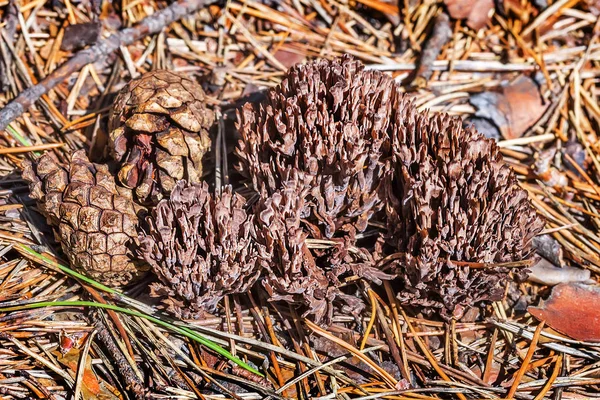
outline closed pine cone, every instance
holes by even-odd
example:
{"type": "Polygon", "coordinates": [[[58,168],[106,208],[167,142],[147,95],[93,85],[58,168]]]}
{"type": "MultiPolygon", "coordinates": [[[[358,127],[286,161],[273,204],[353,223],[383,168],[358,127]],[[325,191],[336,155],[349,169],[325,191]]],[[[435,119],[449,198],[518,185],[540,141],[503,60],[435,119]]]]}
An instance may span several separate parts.
{"type": "Polygon", "coordinates": [[[135,200],[141,203],[154,205],[174,188],[178,180],[184,179],[191,183],[199,183],[202,175],[202,161],[204,154],[212,147],[208,131],[214,120],[214,113],[205,106],[205,94],[200,86],[184,76],[165,70],[158,70],[147,73],[127,84],[117,96],[109,121],[109,146],[111,154],[119,164],[117,179],[124,186],[134,190],[135,200]]]}
{"type": "Polygon", "coordinates": [[[31,196],[37,200],[40,211],[45,215],[72,266],[80,270],[86,275],[107,285],[116,286],[128,284],[144,275],[148,267],[139,263],[132,258],[132,248],[136,246],[138,218],[133,203],[124,190],[118,191],[115,182],[106,165],[92,164],[83,151],[75,151],[68,165],[60,163],[48,153],[33,163],[27,160],[24,163],[23,177],[30,182],[31,196]]]}

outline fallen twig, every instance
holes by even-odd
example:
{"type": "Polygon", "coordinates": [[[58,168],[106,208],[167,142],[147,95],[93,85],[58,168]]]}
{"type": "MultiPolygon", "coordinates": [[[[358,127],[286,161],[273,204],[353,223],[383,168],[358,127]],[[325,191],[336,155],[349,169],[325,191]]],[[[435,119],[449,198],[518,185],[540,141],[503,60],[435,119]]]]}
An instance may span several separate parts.
{"type": "Polygon", "coordinates": [[[430,79],[433,72],[433,66],[445,44],[450,40],[452,33],[449,17],[446,13],[441,13],[435,20],[431,35],[426,42],[417,64],[418,66],[412,75],[408,79],[408,83],[416,87],[426,87],[427,83],[430,79]]]}

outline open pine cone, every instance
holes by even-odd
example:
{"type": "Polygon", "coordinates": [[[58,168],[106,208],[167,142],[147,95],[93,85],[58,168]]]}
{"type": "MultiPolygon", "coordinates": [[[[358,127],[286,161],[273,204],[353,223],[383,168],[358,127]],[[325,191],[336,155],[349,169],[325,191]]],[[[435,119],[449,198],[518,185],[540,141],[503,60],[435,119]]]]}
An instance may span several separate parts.
{"type": "Polygon", "coordinates": [[[94,279],[111,286],[118,286],[130,283],[144,275],[149,267],[134,260],[133,251],[137,242],[137,232],[138,218],[132,202],[125,191],[119,192],[114,180],[106,165],[101,165],[90,163],[83,150],[74,152],[69,163],[65,165],[55,160],[49,152],[44,155],[34,163],[24,161],[23,177],[30,182],[31,196],[37,200],[40,211],[45,215],[72,266],[94,279]]]}
{"type": "Polygon", "coordinates": [[[109,145],[111,154],[119,163],[118,180],[124,186],[134,190],[136,200],[143,204],[155,204],[166,194],[171,192],[178,180],[184,179],[192,183],[200,182],[202,174],[202,160],[205,153],[210,150],[211,142],[208,131],[214,121],[214,113],[206,108],[204,92],[200,86],[184,76],[165,70],[149,72],[130,82],[121,91],[117,97],[109,121],[109,145]]]}
{"type": "Polygon", "coordinates": [[[388,230],[387,241],[397,253],[395,259],[396,271],[404,286],[398,296],[406,304],[422,306],[422,310],[427,313],[439,312],[445,318],[460,318],[468,305],[483,301],[501,300],[510,271],[523,276],[523,268],[489,267],[477,263],[502,263],[527,259],[532,254],[531,243],[533,238],[543,227],[544,223],[528,200],[527,193],[519,187],[514,172],[503,161],[497,145],[472,129],[463,129],[460,119],[417,112],[415,107],[405,102],[393,108],[398,111],[392,116],[394,178],[386,186],[387,196],[386,210],[388,230]]]}
{"type": "Polygon", "coordinates": [[[206,183],[190,185],[181,180],[176,186],[169,199],[162,200],[152,212],[152,216],[148,218],[149,230],[140,235],[141,245],[141,253],[159,278],[161,283],[153,285],[153,292],[157,295],[165,295],[169,297],[165,300],[169,311],[183,318],[197,317],[205,310],[211,312],[226,294],[242,293],[248,290],[258,278],[266,261],[258,255],[265,251],[253,240],[254,232],[254,225],[243,209],[245,201],[240,195],[233,194],[230,186],[224,188],[221,195],[212,195],[206,183]]]}
{"type": "Polygon", "coordinates": [[[238,126],[241,136],[237,151],[240,172],[252,181],[255,189],[265,198],[280,189],[291,169],[295,169],[306,186],[311,188],[305,206],[304,214],[311,214],[311,219],[324,226],[325,236],[330,238],[340,229],[347,232],[364,231],[372,214],[381,207],[379,186],[387,164],[382,161],[382,154],[389,151],[389,141],[386,131],[392,98],[400,94],[391,77],[376,71],[366,71],[361,63],[348,56],[331,61],[323,60],[292,67],[281,84],[267,93],[267,99],[260,105],[246,104],[238,115],[238,126]]]}

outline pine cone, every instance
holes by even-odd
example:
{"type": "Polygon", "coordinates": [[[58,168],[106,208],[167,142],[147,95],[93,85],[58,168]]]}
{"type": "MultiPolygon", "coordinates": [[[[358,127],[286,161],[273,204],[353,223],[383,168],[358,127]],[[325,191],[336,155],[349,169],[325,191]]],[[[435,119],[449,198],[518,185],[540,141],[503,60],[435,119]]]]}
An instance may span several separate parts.
{"type": "Polygon", "coordinates": [[[296,169],[305,185],[311,188],[302,213],[310,214],[310,219],[325,227],[325,236],[330,238],[340,229],[347,232],[364,231],[372,214],[382,207],[378,186],[387,168],[381,155],[389,151],[389,140],[386,131],[391,102],[401,92],[390,77],[377,71],[366,71],[361,63],[347,56],[333,61],[322,60],[292,67],[280,85],[268,92],[266,100],[261,105],[246,104],[238,115],[238,126],[241,136],[237,151],[240,160],[239,171],[252,181],[255,189],[265,198],[279,190],[290,169],[296,169]]]}
{"type": "Polygon", "coordinates": [[[352,265],[347,258],[346,246],[333,247],[333,255],[330,251],[327,257],[317,258],[306,244],[307,234],[300,217],[307,191],[298,181],[293,179],[283,183],[283,189],[260,201],[256,206],[255,216],[257,231],[257,241],[265,247],[265,261],[267,273],[263,280],[263,284],[272,301],[284,301],[296,306],[305,307],[303,317],[311,315],[319,323],[327,323],[331,321],[334,309],[334,302],[341,303],[345,310],[357,314],[365,305],[356,297],[347,295],[339,290],[343,280],[343,275],[348,273],[373,272],[361,264],[352,265]]]}
{"type": "Polygon", "coordinates": [[[200,316],[203,310],[212,311],[224,295],[246,292],[255,283],[266,263],[258,254],[265,251],[254,242],[254,226],[244,210],[245,200],[237,194],[233,194],[230,186],[226,187],[221,195],[212,196],[206,183],[190,185],[181,180],[176,186],[168,200],[162,200],[152,212],[152,217],[148,218],[149,230],[140,235],[141,253],[162,282],[153,286],[154,295],[166,295],[170,297],[166,301],[169,311],[180,317],[188,318],[200,316]]]}
{"type": "Polygon", "coordinates": [[[192,183],[200,182],[202,174],[202,156],[212,147],[208,130],[214,121],[214,113],[205,107],[205,95],[201,87],[191,80],[185,77],[166,70],[160,70],[147,73],[132,81],[122,89],[116,99],[109,121],[110,134],[109,143],[111,154],[120,164],[118,179],[123,186],[134,190],[136,200],[143,204],[155,204],[166,194],[170,193],[178,180],[184,179],[192,183]]]}
{"type": "Polygon", "coordinates": [[[23,177],[30,182],[31,196],[37,200],[40,211],[45,215],[72,266],[82,271],[91,278],[112,286],[125,285],[143,276],[148,268],[132,258],[132,250],[136,246],[138,218],[133,204],[124,191],[119,193],[107,166],[90,163],[83,150],[74,152],[68,164],[59,163],[47,152],[34,164],[27,160],[24,163],[23,177]]]}
{"type": "Polygon", "coordinates": [[[404,286],[398,296],[403,303],[422,306],[423,311],[430,314],[437,311],[445,318],[460,318],[468,305],[501,299],[510,270],[524,276],[524,270],[499,267],[471,268],[464,263],[502,263],[527,259],[532,254],[531,243],[534,236],[540,232],[544,224],[528,200],[526,192],[518,186],[515,174],[504,162],[495,142],[470,129],[463,129],[461,120],[444,115],[432,115],[417,112],[414,106],[406,104],[393,108],[397,111],[392,117],[394,177],[387,186],[388,200],[386,208],[388,227],[387,241],[398,254],[396,258],[397,272],[404,286]]]}

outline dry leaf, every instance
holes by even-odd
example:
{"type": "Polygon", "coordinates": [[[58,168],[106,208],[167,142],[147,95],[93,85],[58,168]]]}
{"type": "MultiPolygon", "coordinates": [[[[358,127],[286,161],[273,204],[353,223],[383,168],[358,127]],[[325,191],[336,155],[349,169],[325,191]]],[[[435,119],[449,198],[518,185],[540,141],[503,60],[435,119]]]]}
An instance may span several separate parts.
{"type": "Polygon", "coordinates": [[[529,307],[528,310],[534,317],[541,321],[545,321],[547,326],[576,340],[594,342],[600,342],[600,288],[596,285],[587,285],[580,283],[559,284],[554,288],[550,297],[538,307],[529,307]]]}
{"type": "Polygon", "coordinates": [[[501,133],[503,138],[508,139],[519,138],[532,126],[533,126],[544,113],[547,107],[544,103],[537,85],[531,78],[522,75],[517,78],[502,88],[497,92],[485,92],[471,96],[470,103],[477,108],[475,115],[478,117],[487,119],[494,123],[501,133]]]}
{"type": "MultiPolygon", "coordinates": [[[[96,376],[92,369],[92,357],[88,355],[86,358],[86,363],[83,374],[81,392],[83,398],[89,400],[104,399],[108,400],[115,399],[119,399],[109,389],[110,385],[106,385],[105,382],[100,382],[96,376]]],[[[81,355],[81,350],[73,348],[65,355],[59,352],[54,352],[54,354],[57,358],[58,362],[66,367],[69,374],[75,379],[79,364],[81,355]]]]}
{"type": "Polygon", "coordinates": [[[554,161],[556,153],[556,148],[550,148],[552,149],[545,150],[535,154],[535,158],[536,160],[533,166],[533,169],[538,178],[542,180],[547,185],[556,188],[561,188],[567,186],[569,182],[566,173],[554,167],[554,161]]]}
{"type": "Polygon", "coordinates": [[[494,7],[494,0],[444,0],[449,13],[452,18],[459,19],[466,19],[467,26],[475,30],[478,30],[484,27],[490,19],[490,12],[494,7]]]}
{"type": "Polygon", "coordinates": [[[70,25],[65,28],[64,36],[60,46],[60,49],[64,51],[69,51],[76,50],[95,43],[100,36],[101,30],[101,24],[98,22],[89,22],[85,23],[70,25]]]}
{"type": "Polygon", "coordinates": [[[565,265],[564,257],[562,247],[558,241],[548,234],[539,235],[534,238],[532,244],[537,254],[546,259],[556,266],[561,266],[565,265]]]}
{"type": "Polygon", "coordinates": [[[288,68],[292,67],[292,66],[302,62],[305,60],[306,56],[301,50],[281,48],[274,53],[274,57],[283,65],[288,68]]]}

